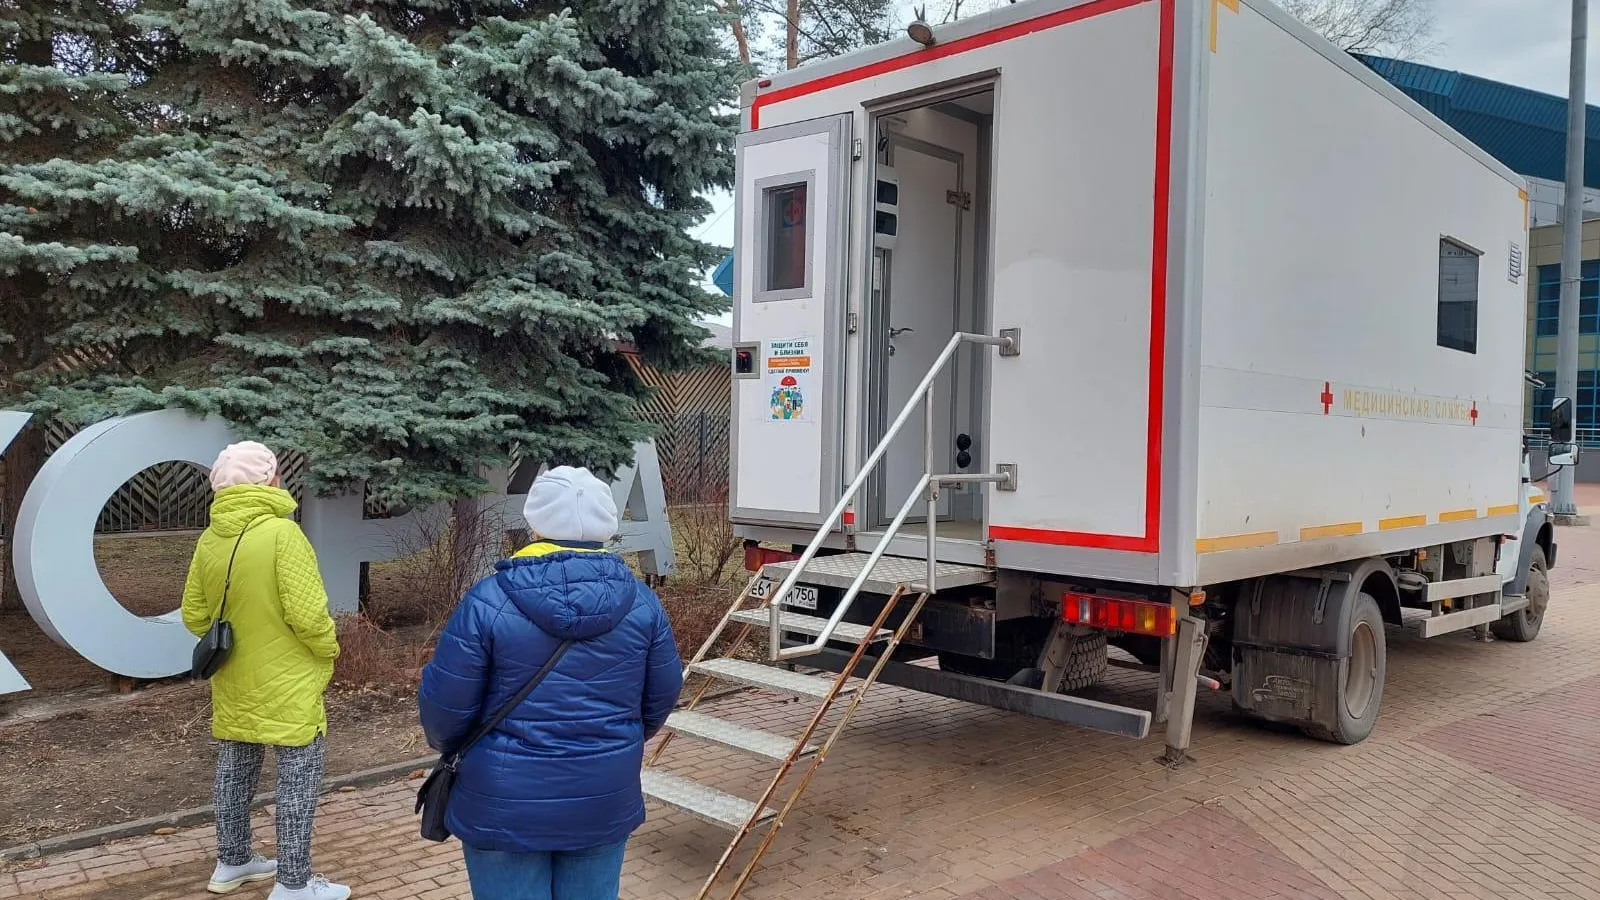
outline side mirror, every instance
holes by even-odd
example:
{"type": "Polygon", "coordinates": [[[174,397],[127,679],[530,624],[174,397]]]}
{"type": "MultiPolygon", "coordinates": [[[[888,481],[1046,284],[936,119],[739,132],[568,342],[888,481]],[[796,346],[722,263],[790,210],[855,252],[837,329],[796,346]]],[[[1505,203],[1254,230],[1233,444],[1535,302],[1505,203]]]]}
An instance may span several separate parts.
{"type": "Polygon", "coordinates": [[[1549,445],[1548,460],[1549,465],[1556,468],[1575,466],[1579,460],[1580,452],[1578,445],[1571,443],[1553,443],[1549,445]]]}
{"type": "Polygon", "coordinates": [[[1557,397],[1552,402],[1549,418],[1549,439],[1552,445],[1552,453],[1555,445],[1573,444],[1574,439],[1574,427],[1571,397],[1557,397]]]}

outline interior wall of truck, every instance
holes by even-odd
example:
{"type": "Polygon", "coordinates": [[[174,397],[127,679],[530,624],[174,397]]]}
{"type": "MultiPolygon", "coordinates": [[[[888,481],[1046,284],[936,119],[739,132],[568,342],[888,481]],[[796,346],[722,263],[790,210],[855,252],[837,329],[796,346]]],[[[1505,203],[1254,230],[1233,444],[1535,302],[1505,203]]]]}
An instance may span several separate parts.
{"type": "MultiPolygon", "coordinates": [[[[866,299],[864,360],[867,397],[865,444],[876,445],[913,399],[918,387],[954,334],[986,329],[985,265],[988,242],[988,203],[994,92],[986,89],[876,116],[873,120],[873,233],[870,290],[866,299]]],[[[937,377],[932,389],[932,470],[939,473],[982,471],[986,461],[982,442],[984,354],[965,346],[937,377]]],[[[865,534],[883,530],[913,492],[927,464],[926,419],[918,416],[901,429],[869,489],[858,523],[865,534]]],[[[951,484],[938,497],[936,535],[954,541],[982,543],[983,491],[951,484]]],[[[911,538],[927,533],[927,511],[916,509],[901,533],[911,538]]]]}

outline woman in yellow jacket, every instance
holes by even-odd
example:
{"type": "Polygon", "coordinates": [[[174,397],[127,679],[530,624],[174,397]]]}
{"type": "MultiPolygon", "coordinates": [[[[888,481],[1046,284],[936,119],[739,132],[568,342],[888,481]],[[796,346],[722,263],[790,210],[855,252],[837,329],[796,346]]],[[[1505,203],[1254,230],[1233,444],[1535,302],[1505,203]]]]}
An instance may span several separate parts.
{"type": "Polygon", "coordinates": [[[269,900],[345,900],[350,890],[311,873],[310,852],[312,826],[324,765],[324,738],[327,727],[323,698],[339,648],[314,550],[291,516],[297,504],[279,485],[277,457],[260,443],[247,442],[228,446],[213,465],[210,481],[215,492],[209,526],[199,539],[187,577],[181,608],[184,625],[199,637],[221,613],[232,625],[234,644],[229,657],[212,679],[213,733],[220,743],[214,790],[219,860],[207,890],[226,894],[247,883],[277,879],[269,900]],[[252,853],[250,809],[267,747],[274,749],[277,767],[277,861],[252,853]]]}

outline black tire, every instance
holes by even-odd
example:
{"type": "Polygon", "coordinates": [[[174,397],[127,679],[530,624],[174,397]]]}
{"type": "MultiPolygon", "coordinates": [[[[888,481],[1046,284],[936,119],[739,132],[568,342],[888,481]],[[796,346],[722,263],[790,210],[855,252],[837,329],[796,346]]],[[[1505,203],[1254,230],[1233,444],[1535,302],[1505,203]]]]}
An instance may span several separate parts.
{"type": "Polygon", "coordinates": [[[1351,655],[1339,663],[1335,725],[1331,727],[1322,725],[1304,726],[1303,732],[1314,739],[1348,745],[1359,743],[1369,736],[1376,724],[1380,710],[1386,670],[1386,647],[1383,617],[1377,600],[1363,591],[1353,604],[1347,625],[1351,655]]]}
{"type": "Polygon", "coordinates": [[[1531,555],[1530,566],[1525,591],[1529,606],[1490,624],[1490,630],[1498,638],[1515,642],[1531,642],[1538,636],[1550,596],[1547,561],[1543,547],[1536,545],[1531,555]]]}
{"type": "Polygon", "coordinates": [[[1067,693],[1093,686],[1102,680],[1108,667],[1108,640],[1105,632],[1096,632],[1079,636],[1072,648],[1058,692],[1067,693]]]}
{"type": "MultiPolygon", "coordinates": [[[[1099,682],[1104,676],[1107,666],[1107,639],[1104,631],[1081,636],[1075,641],[1058,691],[1065,693],[1089,687],[1099,682]]],[[[950,653],[940,653],[938,657],[941,670],[969,676],[1002,681],[1007,681],[1024,669],[1034,667],[1036,658],[1023,662],[1015,658],[991,660],[950,653]]]]}

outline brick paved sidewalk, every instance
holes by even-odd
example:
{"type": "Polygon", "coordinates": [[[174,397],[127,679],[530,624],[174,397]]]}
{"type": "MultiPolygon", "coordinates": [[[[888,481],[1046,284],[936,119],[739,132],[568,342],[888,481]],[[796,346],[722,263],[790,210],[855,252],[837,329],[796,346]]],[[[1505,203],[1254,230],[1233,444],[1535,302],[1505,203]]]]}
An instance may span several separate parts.
{"type": "MultiPolygon", "coordinates": [[[[903,898],[1009,900],[1192,898],[1600,898],[1600,780],[1592,775],[1600,724],[1600,586],[1563,583],[1558,569],[1557,591],[1541,638],[1532,644],[1478,644],[1463,636],[1421,642],[1392,633],[1383,719],[1373,738],[1354,748],[1335,747],[1233,721],[1225,697],[1205,696],[1197,723],[1195,763],[1173,772],[1156,763],[1161,739],[1133,742],[1016,715],[888,688],[875,689],[745,895],[753,899],[903,898]]],[[[415,900],[470,898],[457,847],[419,842],[410,805],[414,782],[327,797],[318,824],[316,868],[357,886],[356,898],[415,900]]],[[[0,897],[200,900],[210,867],[211,830],[199,828],[0,869],[0,897]]],[[[724,845],[723,831],[655,809],[631,845],[622,894],[628,900],[690,897],[724,845]]],[[[767,770],[750,760],[712,750],[697,758],[678,745],[669,766],[752,796],[767,770]]],[[[779,730],[794,729],[807,709],[746,694],[718,701],[718,714],[779,730]]],[[[1151,677],[1128,672],[1101,690],[1108,699],[1142,703],[1151,677]]],[[[271,838],[270,815],[258,818],[258,838],[271,838]]],[[[234,896],[266,896],[264,887],[234,896]]]]}

